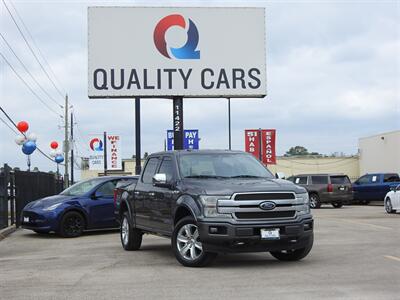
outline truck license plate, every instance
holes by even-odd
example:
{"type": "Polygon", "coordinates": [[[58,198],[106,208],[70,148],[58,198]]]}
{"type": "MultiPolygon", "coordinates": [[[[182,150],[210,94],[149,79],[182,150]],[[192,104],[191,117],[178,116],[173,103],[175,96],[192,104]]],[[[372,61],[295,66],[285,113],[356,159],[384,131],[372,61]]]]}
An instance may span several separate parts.
{"type": "Polygon", "coordinates": [[[261,239],[267,240],[271,240],[280,239],[279,227],[274,229],[262,229],[260,230],[261,234],[261,239]]]}
{"type": "Polygon", "coordinates": [[[29,223],[29,217],[25,217],[24,216],[23,221],[29,223]]]}

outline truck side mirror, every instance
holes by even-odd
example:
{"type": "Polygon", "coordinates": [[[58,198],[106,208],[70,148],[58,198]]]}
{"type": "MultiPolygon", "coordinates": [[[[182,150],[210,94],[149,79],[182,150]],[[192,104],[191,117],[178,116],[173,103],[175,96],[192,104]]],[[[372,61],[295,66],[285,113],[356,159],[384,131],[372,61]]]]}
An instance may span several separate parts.
{"type": "Polygon", "coordinates": [[[275,175],[276,178],[279,179],[285,179],[286,178],[285,173],[281,172],[277,172],[275,175]]]}
{"type": "Polygon", "coordinates": [[[167,182],[167,178],[166,174],[162,173],[158,173],[153,176],[152,181],[154,186],[163,187],[171,187],[171,183],[167,182]]]}

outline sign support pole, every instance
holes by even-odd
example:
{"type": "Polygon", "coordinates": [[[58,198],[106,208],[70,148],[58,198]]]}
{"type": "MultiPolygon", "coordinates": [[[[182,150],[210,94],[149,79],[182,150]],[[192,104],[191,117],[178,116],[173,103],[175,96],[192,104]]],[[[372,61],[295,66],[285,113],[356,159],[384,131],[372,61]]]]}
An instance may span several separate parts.
{"type": "Polygon", "coordinates": [[[229,138],[229,150],[231,150],[231,100],[232,99],[228,98],[228,122],[229,138]]]}
{"type": "Polygon", "coordinates": [[[135,175],[139,175],[141,171],[141,131],[140,110],[140,98],[136,96],[135,101],[135,152],[135,175]]]}
{"type": "Polygon", "coordinates": [[[107,176],[107,134],[104,130],[103,137],[103,142],[104,158],[104,175],[107,176]]]}
{"type": "Polygon", "coordinates": [[[173,97],[173,119],[174,141],[174,150],[183,150],[184,131],[183,122],[183,97],[173,97]]]}
{"type": "Polygon", "coordinates": [[[259,159],[261,163],[262,161],[262,147],[263,149],[262,144],[262,130],[260,127],[258,131],[259,147],[259,159]]]}

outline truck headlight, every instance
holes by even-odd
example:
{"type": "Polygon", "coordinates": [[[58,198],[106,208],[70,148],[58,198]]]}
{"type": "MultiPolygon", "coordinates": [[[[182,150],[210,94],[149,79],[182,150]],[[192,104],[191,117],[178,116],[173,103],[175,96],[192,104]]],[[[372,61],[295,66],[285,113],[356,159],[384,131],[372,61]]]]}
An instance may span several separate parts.
{"type": "Polygon", "coordinates": [[[296,210],[298,215],[309,214],[310,212],[309,196],[308,193],[304,193],[302,194],[297,194],[297,203],[296,210]]]}
{"type": "Polygon", "coordinates": [[[230,217],[230,214],[224,214],[218,213],[217,208],[218,200],[229,200],[231,196],[214,196],[202,195],[199,197],[203,206],[204,216],[207,217],[230,217]]]}

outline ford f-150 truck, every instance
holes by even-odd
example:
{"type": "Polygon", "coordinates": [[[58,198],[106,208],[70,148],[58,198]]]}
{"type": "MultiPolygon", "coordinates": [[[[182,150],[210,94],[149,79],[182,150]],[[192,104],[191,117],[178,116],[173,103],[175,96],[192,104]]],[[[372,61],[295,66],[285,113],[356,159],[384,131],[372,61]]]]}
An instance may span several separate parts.
{"type": "Polygon", "coordinates": [[[400,179],[398,173],[372,173],[361,176],[358,180],[356,180],[353,184],[354,200],[363,204],[367,204],[373,200],[378,200],[383,201],[386,194],[390,191],[391,187],[396,187],[400,183],[400,179]]]}
{"type": "Polygon", "coordinates": [[[235,252],[269,252],[277,259],[287,261],[299,260],[307,256],[313,246],[313,219],[310,213],[309,198],[306,190],[286,180],[276,179],[262,164],[249,154],[238,151],[210,150],[193,151],[187,150],[155,153],[149,156],[137,183],[121,195],[119,215],[121,227],[120,233],[122,246],[126,250],[137,250],[141,247],[143,233],[151,233],[170,238],[176,258],[182,265],[193,267],[207,265],[218,253],[235,252]]]}

